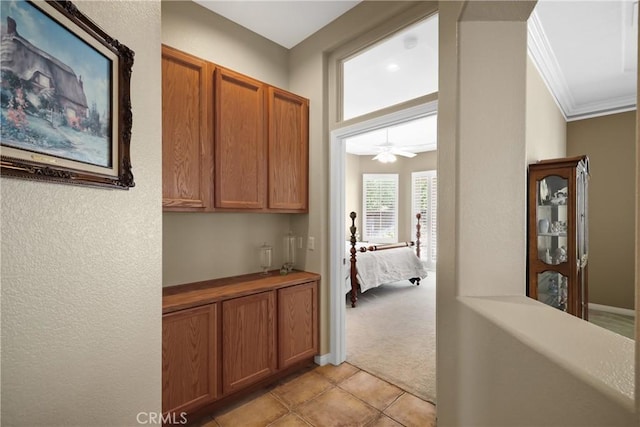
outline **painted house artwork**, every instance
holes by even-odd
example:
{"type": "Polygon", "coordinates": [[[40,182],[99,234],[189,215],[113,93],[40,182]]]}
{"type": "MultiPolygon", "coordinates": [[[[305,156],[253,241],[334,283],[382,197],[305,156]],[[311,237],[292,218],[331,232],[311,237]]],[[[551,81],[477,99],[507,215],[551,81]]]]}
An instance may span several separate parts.
{"type": "Polygon", "coordinates": [[[82,74],[73,69],[79,64],[70,65],[59,59],[59,55],[41,48],[21,34],[20,25],[3,6],[2,12],[3,24],[1,30],[0,59],[1,80],[2,145],[28,151],[104,167],[111,167],[111,135],[109,99],[110,93],[110,72],[109,61],[98,52],[31,5],[24,4],[36,24],[45,19],[49,21],[46,27],[39,25],[40,35],[53,31],[51,38],[59,49],[73,49],[80,43],[82,50],[73,54],[80,61],[94,63],[86,69],[97,69],[101,71],[90,77],[107,83],[98,86],[106,88],[100,97],[101,101],[89,100],[82,74]]]}
{"type": "Polygon", "coordinates": [[[75,72],[68,66],[30,43],[18,34],[16,21],[12,18],[7,16],[7,32],[2,34],[1,62],[2,70],[9,70],[24,82],[30,82],[33,93],[48,100],[52,100],[55,94],[59,102],[61,108],[72,127],[79,128],[79,123],[81,118],[87,117],[88,109],[86,97],[81,76],[76,76],[75,72]]]}

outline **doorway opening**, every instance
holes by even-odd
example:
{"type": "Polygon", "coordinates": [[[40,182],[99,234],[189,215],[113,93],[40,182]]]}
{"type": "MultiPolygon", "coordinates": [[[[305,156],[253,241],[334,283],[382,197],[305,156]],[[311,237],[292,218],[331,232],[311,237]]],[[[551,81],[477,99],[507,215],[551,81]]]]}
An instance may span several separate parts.
{"type": "MultiPolygon", "coordinates": [[[[412,392],[426,400],[435,400],[435,378],[426,378],[421,391],[411,387],[420,382],[412,372],[425,372],[422,366],[406,369],[413,378],[399,378],[393,372],[377,371],[376,364],[361,366],[363,354],[388,362],[393,355],[393,347],[407,349],[406,344],[393,345],[394,339],[413,341],[419,348],[412,362],[429,366],[429,371],[435,374],[435,270],[437,233],[434,203],[437,197],[436,156],[437,100],[374,119],[338,129],[331,133],[330,187],[331,233],[331,332],[332,364],[340,364],[346,360],[412,392]],[[416,241],[416,213],[421,212],[421,260],[430,270],[419,287],[407,280],[387,284],[360,294],[358,306],[354,309],[348,304],[349,270],[347,242],[350,238],[348,221],[351,210],[357,213],[359,237],[376,242],[379,233],[393,241],[416,241]],[[370,209],[371,221],[367,227],[366,180],[382,177],[394,176],[397,184],[394,195],[387,185],[385,192],[369,190],[375,198],[396,198],[394,215],[381,215],[378,211],[370,209]],[[404,328],[405,334],[393,334],[392,322],[385,322],[384,318],[397,319],[384,305],[405,313],[412,322],[420,322],[414,329],[404,328]],[[409,155],[396,154],[395,162],[384,163],[374,159],[390,142],[397,151],[409,155]],[[370,339],[377,327],[365,319],[369,316],[384,324],[388,324],[387,333],[396,336],[370,339]],[[352,342],[351,348],[347,339],[349,324],[353,327],[354,337],[368,337],[368,341],[352,342]],[[376,314],[367,299],[377,299],[376,314]],[[420,291],[422,297],[417,298],[405,292],[420,291]],[[387,343],[391,347],[384,349],[380,343],[387,343]],[[421,301],[432,308],[420,307],[421,301]],[[369,346],[377,347],[374,355],[369,346]],[[425,338],[430,342],[420,347],[425,338]]],[[[386,363],[385,371],[390,367],[403,371],[401,364],[386,363]]]]}

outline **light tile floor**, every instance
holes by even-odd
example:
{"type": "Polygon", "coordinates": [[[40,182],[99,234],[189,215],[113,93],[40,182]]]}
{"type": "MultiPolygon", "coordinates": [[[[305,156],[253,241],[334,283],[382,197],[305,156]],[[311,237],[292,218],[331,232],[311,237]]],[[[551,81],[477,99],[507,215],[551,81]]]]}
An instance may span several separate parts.
{"type": "Polygon", "coordinates": [[[302,372],[258,393],[231,407],[202,420],[195,425],[203,427],[356,427],[391,427],[395,426],[416,427],[436,427],[436,409],[434,405],[347,363],[343,363],[339,366],[327,365],[302,372]]]}
{"type": "Polygon", "coordinates": [[[599,326],[624,336],[631,339],[635,339],[635,321],[634,317],[597,310],[589,309],[589,322],[593,323],[599,326]]]}

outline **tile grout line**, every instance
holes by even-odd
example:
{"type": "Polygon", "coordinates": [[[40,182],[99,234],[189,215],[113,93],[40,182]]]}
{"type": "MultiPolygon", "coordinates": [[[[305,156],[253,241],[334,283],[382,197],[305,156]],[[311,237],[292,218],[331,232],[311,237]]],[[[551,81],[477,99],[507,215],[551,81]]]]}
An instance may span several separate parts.
{"type": "MultiPolygon", "coordinates": [[[[380,377],[375,374],[368,371],[364,369],[356,367],[361,371],[364,372],[378,379],[399,389],[403,392],[417,398],[434,406],[436,406],[436,403],[430,400],[421,397],[409,391],[408,391],[400,386],[380,377]]],[[[354,366],[355,368],[355,365],[351,365],[354,366]]]]}
{"type": "MultiPolygon", "coordinates": [[[[423,399],[411,393],[396,385],[347,362],[354,372],[349,370],[340,373],[345,376],[335,375],[336,371],[330,369],[326,372],[334,372],[333,377],[322,373],[317,367],[308,371],[308,373],[315,372],[314,378],[320,379],[327,384],[327,388],[307,399],[298,403],[289,402],[282,396],[277,393],[279,387],[294,381],[302,375],[294,377],[289,380],[267,390],[261,396],[268,395],[286,410],[281,416],[267,424],[260,424],[266,427],[274,426],[278,423],[284,424],[283,420],[289,416],[296,418],[306,426],[319,427],[299,412],[300,408],[312,401],[336,389],[348,395],[372,410],[370,418],[361,419],[358,425],[365,426],[372,426],[377,420],[388,419],[404,427],[407,427],[404,423],[385,412],[406,395],[436,407],[434,403],[423,399]],[[400,393],[387,404],[374,398],[375,404],[384,407],[380,409],[367,401],[365,396],[361,397],[344,388],[346,382],[362,372],[385,384],[395,387],[400,393]]],[[[220,427],[221,425],[213,415],[208,415],[204,418],[204,422],[220,427]]],[[[240,405],[235,410],[254,400],[255,398],[240,405]]]]}

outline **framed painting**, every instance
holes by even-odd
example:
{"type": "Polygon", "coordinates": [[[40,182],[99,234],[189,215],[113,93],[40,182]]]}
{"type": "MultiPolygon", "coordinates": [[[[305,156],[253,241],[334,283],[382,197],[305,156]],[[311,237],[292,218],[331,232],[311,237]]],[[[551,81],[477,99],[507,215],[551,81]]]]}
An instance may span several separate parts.
{"type": "Polygon", "coordinates": [[[128,189],[134,186],[130,154],[132,119],[130,96],[130,83],[134,52],[108,35],[69,1],[36,1],[14,0],[1,2],[0,85],[1,129],[0,150],[1,172],[3,176],[64,183],[128,189]]]}

